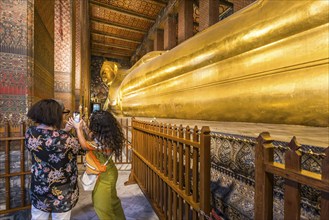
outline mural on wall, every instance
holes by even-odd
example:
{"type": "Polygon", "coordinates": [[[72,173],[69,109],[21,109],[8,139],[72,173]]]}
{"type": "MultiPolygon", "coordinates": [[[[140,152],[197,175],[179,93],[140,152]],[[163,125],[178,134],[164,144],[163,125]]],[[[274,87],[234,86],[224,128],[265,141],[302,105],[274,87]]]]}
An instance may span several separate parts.
{"type": "Polygon", "coordinates": [[[32,46],[31,35],[33,31],[32,19],[27,14],[33,12],[33,4],[29,1],[1,1],[1,7],[0,14],[1,18],[0,27],[0,86],[0,124],[8,120],[13,123],[17,123],[19,120],[23,119],[27,109],[29,101],[27,95],[30,88],[31,64],[32,64],[31,51],[32,46]]]}
{"type": "Polygon", "coordinates": [[[90,90],[91,98],[91,102],[97,102],[104,103],[107,97],[108,91],[109,88],[103,83],[101,78],[100,76],[100,72],[103,62],[105,59],[105,58],[97,56],[92,56],[91,61],[91,86],[90,90]]]}

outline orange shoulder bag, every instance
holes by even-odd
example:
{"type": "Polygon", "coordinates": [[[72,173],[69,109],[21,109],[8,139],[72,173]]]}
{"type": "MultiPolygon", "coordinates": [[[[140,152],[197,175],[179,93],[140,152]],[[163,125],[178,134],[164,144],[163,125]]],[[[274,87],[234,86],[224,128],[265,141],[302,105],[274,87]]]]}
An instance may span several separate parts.
{"type": "Polygon", "coordinates": [[[89,151],[87,152],[85,156],[85,160],[86,170],[81,177],[80,180],[82,186],[85,191],[92,191],[94,188],[96,184],[99,175],[104,172],[106,171],[106,166],[111,158],[112,157],[112,153],[104,164],[101,164],[97,158],[93,153],[92,151],[96,151],[99,150],[98,147],[89,142],[87,142],[87,147],[89,151]]]}

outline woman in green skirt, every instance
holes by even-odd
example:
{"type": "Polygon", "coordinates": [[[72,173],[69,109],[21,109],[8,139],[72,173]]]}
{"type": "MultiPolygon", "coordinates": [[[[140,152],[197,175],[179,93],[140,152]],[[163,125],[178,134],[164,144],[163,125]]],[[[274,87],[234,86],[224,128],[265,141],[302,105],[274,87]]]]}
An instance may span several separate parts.
{"type": "Polygon", "coordinates": [[[121,126],[116,119],[110,112],[104,111],[97,111],[92,113],[90,119],[89,130],[91,133],[92,142],[86,141],[83,132],[84,123],[82,120],[77,123],[71,117],[70,122],[76,129],[79,141],[82,147],[91,150],[92,156],[98,160],[100,164],[104,164],[107,160],[106,171],[100,174],[95,187],[92,193],[92,199],[95,211],[100,220],[124,220],[125,218],[120,199],[117,197],[116,184],[118,177],[118,171],[113,161],[110,157],[114,154],[116,158],[120,157],[122,148],[124,145],[124,137],[121,126]]]}

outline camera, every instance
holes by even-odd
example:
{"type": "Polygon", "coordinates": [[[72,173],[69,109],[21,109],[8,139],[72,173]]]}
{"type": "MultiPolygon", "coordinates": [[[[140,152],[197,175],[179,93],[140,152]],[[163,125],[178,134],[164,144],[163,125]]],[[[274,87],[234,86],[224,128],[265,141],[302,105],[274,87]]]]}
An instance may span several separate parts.
{"type": "Polygon", "coordinates": [[[73,113],[73,118],[75,122],[79,123],[80,119],[80,113],[76,112],[73,113]]]}

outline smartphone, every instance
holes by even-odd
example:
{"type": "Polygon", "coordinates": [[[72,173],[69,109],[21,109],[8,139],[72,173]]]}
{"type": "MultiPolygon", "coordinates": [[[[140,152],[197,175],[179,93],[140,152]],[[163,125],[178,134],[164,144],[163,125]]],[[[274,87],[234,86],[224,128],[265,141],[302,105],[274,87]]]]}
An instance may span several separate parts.
{"type": "Polygon", "coordinates": [[[76,112],[75,113],[74,111],[73,116],[74,121],[78,123],[80,120],[80,113],[76,112]]]}

